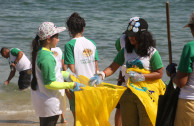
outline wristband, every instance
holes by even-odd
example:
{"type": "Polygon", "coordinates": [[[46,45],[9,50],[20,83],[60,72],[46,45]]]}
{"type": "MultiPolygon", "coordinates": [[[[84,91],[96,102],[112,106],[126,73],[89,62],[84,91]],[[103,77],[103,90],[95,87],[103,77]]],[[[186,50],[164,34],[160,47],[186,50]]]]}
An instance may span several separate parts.
{"type": "Polygon", "coordinates": [[[102,80],[104,80],[106,76],[105,72],[104,71],[100,71],[96,73],[102,75],[102,80]]]}

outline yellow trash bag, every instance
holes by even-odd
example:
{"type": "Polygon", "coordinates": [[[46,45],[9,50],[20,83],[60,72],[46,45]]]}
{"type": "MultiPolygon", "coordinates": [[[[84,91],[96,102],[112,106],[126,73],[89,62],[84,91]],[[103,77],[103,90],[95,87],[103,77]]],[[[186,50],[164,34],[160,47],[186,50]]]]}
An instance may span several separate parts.
{"type": "MultiPolygon", "coordinates": [[[[136,94],[145,107],[147,113],[153,125],[154,126],[155,126],[156,119],[159,95],[164,95],[166,88],[166,86],[161,79],[160,79],[153,81],[147,81],[132,83],[129,78],[128,81],[127,85],[131,90],[134,94],[136,94]]],[[[127,70],[127,74],[130,70],[133,71],[138,72],[144,74],[150,73],[150,71],[144,69],[134,68],[130,68],[128,69],[127,70]]]]}
{"type": "MultiPolygon", "coordinates": [[[[116,106],[121,96],[126,89],[126,87],[120,86],[115,85],[107,83],[102,83],[96,87],[92,87],[88,86],[84,87],[80,87],[83,89],[80,91],[75,91],[75,104],[76,122],[76,126],[110,126],[109,119],[110,115],[112,111],[116,106]]],[[[87,77],[83,76],[78,76],[78,78],[76,79],[72,77],[71,79],[86,85],[88,85],[89,80],[87,77]]]]}

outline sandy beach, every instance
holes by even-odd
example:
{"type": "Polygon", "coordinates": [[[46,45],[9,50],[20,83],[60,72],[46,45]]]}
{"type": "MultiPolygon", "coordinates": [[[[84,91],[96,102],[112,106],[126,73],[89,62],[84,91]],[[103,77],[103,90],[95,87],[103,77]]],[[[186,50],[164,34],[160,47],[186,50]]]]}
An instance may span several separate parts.
{"type": "MultiPolygon", "coordinates": [[[[0,126],[39,126],[39,120],[37,116],[36,116],[34,111],[30,111],[31,112],[23,112],[15,114],[1,114],[0,117],[0,126]]],[[[69,123],[65,124],[60,123],[60,116],[58,120],[57,126],[73,126],[73,117],[70,110],[68,109],[67,109],[66,114],[65,112],[66,118],[68,122],[69,123]]],[[[109,121],[110,119],[110,122],[111,126],[114,126],[114,120],[115,108],[111,114],[109,121]]],[[[67,108],[68,108],[69,108],[69,104],[67,104],[67,108]]],[[[33,110],[33,108],[31,109],[33,110]]]]}

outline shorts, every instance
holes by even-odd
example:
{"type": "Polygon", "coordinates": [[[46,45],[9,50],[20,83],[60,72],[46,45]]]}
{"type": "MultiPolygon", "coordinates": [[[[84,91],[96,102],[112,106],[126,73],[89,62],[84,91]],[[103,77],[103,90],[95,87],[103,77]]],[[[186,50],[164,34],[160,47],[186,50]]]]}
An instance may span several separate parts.
{"type": "Polygon", "coordinates": [[[75,112],[75,96],[74,92],[71,91],[72,95],[72,99],[69,100],[70,108],[71,111],[74,112],[75,112]]]}
{"type": "Polygon", "coordinates": [[[40,122],[40,126],[56,126],[58,118],[59,118],[59,115],[54,115],[56,116],[46,117],[39,117],[40,122]]]}
{"type": "Polygon", "coordinates": [[[29,87],[31,82],[31,69],[27,69],[29,70],[25,70],[18,73],[21,74],[19,76],[18,85],[20,90],[21,90],[25,89],[29,87]]]}
{"type": "Polygon", "coordinates": [[[152,126],[151,120],[149,118],[149,116],[148,116],[144,106],[136,95],[129,89],[127,89],[123,94],[121,97],[120,102],[119,100],[120,106],[120,108],[122,120],[122,125],[125,126],[152,126]]]}
{"type": "Polygon", "coordinates": [[[174,124],[174,126],[193,126],[194,124],[194,100],[181,99],[179,98],[178,100],[176,114],[174,124]]]}

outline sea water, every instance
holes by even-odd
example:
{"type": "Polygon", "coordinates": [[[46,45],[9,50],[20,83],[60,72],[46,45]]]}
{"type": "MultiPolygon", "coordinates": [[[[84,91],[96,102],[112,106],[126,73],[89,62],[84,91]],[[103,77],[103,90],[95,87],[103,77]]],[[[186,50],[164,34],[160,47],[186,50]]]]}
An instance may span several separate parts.
{"type": "MultiPolygon", "coordinates": [[[[169,60],[168,55],[167,26],[166,21],[166,10],[165,5],[166,1],[162,0],[117,0],[119,1],[111,0],[76,0],[78,1],[70,0],[0,0],[0,47],[16,48],[20,48],[27,56],[30,60],[31,46],[31,42],[35,36],[37,29],[41,22],[48,21],[54,22],[58,26],[66,26],[65,23],[68,17],[74,12],[78,12],[86,20],[86,26],[84,30],[84,36],[95,41],[97,46],[99,57],[99,69],[102,70],[112,63],[113,60],[117,53],[114,45],[117,38],[126,30],[128,22],[131,17],[138,16],[143,18],[149,23],[149,29],[157,43],[156,47],[160,54],[165,68],[168,64],[169,60]]],[[[0,115],[5,114],[10,114],[33,111],[31,103],[30,90],[22,91],[18,90],[17,82],[19,76],[18,71],[15,77],[11,80],[9,86],[4,86],[4,82],[8,77],[10,70],[7,59],[0,56],[0,115]]],[[[182,28],[188,21],[194,6],[194,0],[170,0],[170,18],[172,49],[172,54],[173,62],[178,63],[180,59],[181,52],[184,44],[194,39],[190,32],[189,28],[182,28]]],[[[64,46],[70,39],[67,29],[66,31],[61,33],[59,37],[61,41],[57,44],[64,51],[64,46]]],[[[113,84],[117,83],[116,79],[118,78],[118,71],[113,75],[105,79],[105,81],[113,84]]],[[[169,79],[166,75],[164,68],[163,81],[168,81],[169,79]]]]}

